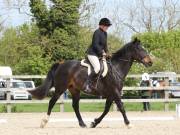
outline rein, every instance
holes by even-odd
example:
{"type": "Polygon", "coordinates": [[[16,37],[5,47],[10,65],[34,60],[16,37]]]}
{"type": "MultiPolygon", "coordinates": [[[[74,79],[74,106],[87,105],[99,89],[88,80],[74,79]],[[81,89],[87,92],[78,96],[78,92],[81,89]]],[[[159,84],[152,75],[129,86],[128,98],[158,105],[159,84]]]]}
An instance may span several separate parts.
{"type": "MultiPolygon", "coordinates": [[[[121,76],[117,69],[115,68],[114,67],[111,61],[112,60],[107,61],[107,62],[110,66],[113,72],[114,70],[115,72],[118,76],[120,79],[120,80],[124,80],[122,76],[121,78],[121,76]]],[[[130,62],[132,61],[129,59],[123,59],[121,58],[117,60],[121,61],[130,62]]],[[[135,60],[133,60],[133,62],[138,62],[135,60]]]]}
{"type": "MultiPolygon", "coordinates": [[[[117,59],[120,61],[131,62],[129,59],[117,59]]],[[[133,60],[133,62],[139,62],[137,60],[133,60]]]]}
{"type": "Polygon", "coordinates": [[[124,61],[130,62],[130,60],[124,59],[119,59],[117,60],[124,61]]]}

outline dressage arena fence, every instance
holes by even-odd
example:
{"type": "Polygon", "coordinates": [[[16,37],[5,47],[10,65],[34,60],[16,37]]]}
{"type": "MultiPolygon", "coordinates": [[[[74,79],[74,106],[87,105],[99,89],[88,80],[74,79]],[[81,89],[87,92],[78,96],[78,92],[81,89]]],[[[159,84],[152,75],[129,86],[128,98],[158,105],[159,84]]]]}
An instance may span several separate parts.
{"type": "MultiPolygon", "coordinates": [[[[133,103],[142,102],[163,102],[164,104],[164,110],[167,111],[169,110],[169,104],[170,102],[174,102],[178,103],[176,105],[177,110],[179,113],[180,115],[180,107],[179,102],[180,104],[180,98],[169,98],[169,91],[173,90],[174,91],[180,91],[180,87],[178,86],[173,86],[155,87],[125,87],[127,86],[123,87],[123,91],[138,91],[147,90],[161,91],[163,90],[165,94],[165,97],[160,99],[122,99],[123,102],[129,102],[133,103]]],[[[14,76],[0,76],[0,78],[2,78],[7,80],[7,88],[3,88],[3,91],[5,91],[7,95],[6,100],[0,100],[0,104],[6,104],[7,109],[7,113],[11,113],[11,108],[12,104],[34,104],[49,103],[49,100],[45,99],[47,100],[11,100],[11,98],[10,93],[12,89],[10,87],[10,79],[43,79],[47,76],[37,75],[16,75],[14,76]]],[[[64,103],[70,103],[73,101],[69,99],[63,99],[63,96],[61,96],[59,100],[56,102],[60,104],[60,112],[64,112],[64,103]]],[[[81,99],[80,102],[83,103],[105,103],[105,99],[81,99]]],[[[168,78],[173,76],[167,75],[150,75],[150,77],[159,77],[168,78]]],[[[129,75],[126,77],[131,78],[141,78],[141,75],[129,75]]],[[[117,108],[115,104],[113,106],[113,111],[117,111],[117,108]]],[[[180,75],[176,75],[177,78],[180,78],[180,75]]],[[[28,90],[27,87],[26,90],[28,90]]]]}

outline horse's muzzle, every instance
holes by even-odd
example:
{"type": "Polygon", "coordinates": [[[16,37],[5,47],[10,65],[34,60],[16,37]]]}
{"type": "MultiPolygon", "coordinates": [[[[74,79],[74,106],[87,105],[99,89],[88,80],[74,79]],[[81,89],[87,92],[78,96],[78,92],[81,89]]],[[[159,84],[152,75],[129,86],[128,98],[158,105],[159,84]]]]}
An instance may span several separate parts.
{"type": "Polygon", "coordinates": [[[152,59],[151,59],[149,55],[145,56],[142,60],[143,64],[147,67],[149,67],[153,65],[152,59]]]}

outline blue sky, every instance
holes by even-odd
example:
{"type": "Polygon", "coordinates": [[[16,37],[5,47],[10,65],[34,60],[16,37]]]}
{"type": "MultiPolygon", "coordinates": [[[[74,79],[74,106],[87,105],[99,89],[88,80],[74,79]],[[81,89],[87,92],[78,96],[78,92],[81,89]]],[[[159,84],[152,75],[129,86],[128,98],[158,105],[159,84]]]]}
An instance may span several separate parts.
{"type": "MultiPolygon", "coordinates": [[[[90,0],[90,4],[91,3],[97,2],[99,4],[96,4],[95,8],[93,11],[94,15],[87,21],[85,22],[88,23],[93,29],[97,28],[98,24],[100,18],[105,17],[106,17],[110,18],[113,22],[111,23],[115,24],[110,28],[109,32],[112,33],[117,30],[117,27],[121,27],[118,21],[119,21],[118,18],[116,18],[115,14],[117,13],[120,19],[126,18],[127,10],[128,6],[130,8],[134,6],[135,2],[137,2],[137,0],[90,0]]],[[[7,0],[0,0],[0,19],[2,20],[6,19],[5,23],[3,24],[7,27],[16,26],[20,25],[24,23],[30,23],[31,21],[31,17],[25,14],[20,14],[18,10],[16,9],[11,9],[7,8],[7,3],[4,2],[7,0]]],[[[122,28],[117,34],[121,33],[121,35],[128,39],[133,35],[133,33],[130,29],[124,28],[125,29],[122,28]]],[[[161,6],[160,5],[160,3],[162,0],[144,0],[147,6],[148,4],[148,2],[151,1],[152,5],[155,7],[161,6]]],[[[21,11],[22,12],[26,11],[25,12],[29,13],[28,0],[26,0],[26,3],[23,3],[24,7],[21,11]]],[[[11,1],[18,1],[16,0],[8,0],[11,1]]],[[[180,5],[180,0],[178,4],[180,5]]],[[[13,6],[14,8],[14,5],[12,5],[9,7],[13,6]]],[[[49,0],[45,0],[47,1],[49,0]]]]}
{"type": "MultiPolygon", "coordinates": [[[[6,19],[5,25],[8,26],[17,26],[22,24],[26,22],[30,22],[31,18],[30,20],[31,17],[25,14],[20,14],[18,10],[16,9],[11,9],[7,8],[7,2],[6,4],[5,0],[0,0],[0,6],[1,12],[0,10],[1,19],[6,19]]],[[[122,8],[124,4],[125,5],[129,5],[132,4],[132,3],[137,0],[90,0],[90,3],[97,2],[99,3],[97,8],[96,6],[95,8],[96,16],[103,17],[105,16],[110,18],[111,19],[113,15],[111,14],[113,10],[114,5],[117,3],[123,5],[119,8],[122,8]],[[102,10],[101,11],[99,11],[100,7],[102,10]],[[102,12],[102,11],[103,10],[107,12],[102,12]]],[[[24,7],[26,7],[21,11],[23,12],[24,10],[29,13],[28,0],[27,0],[24,7]]],[[[157,0],[152,0],[154,4],[155,3],[158,3],[157,0]]],[[[96,24],[97,24],[97,21],[92,22],[96,24]]],[[[11,1],[16,1],[14,0],[8,0],[11,1]]],[[[13,6],[15,5],[10,5],[10,7],[13,6]]],[[[47,1],[49,0],[45,0],[47,1]]]]}
{"type": "MultiPolygon", "coordinates": [[[[11,3],[8,7],[6,2],[4,1],[6,0],[0,0],[0,18],[1,20],[5,20],[4,26],[5,25],[6,27],[17,26],[18,26],[22,24],[28,22],[26,23],[30,22],[31,19],[29,18],[31,17],[25,14],[19,13],[18,9],[11,8],[14,7],[16,8],[17,6],[12,4],[11,3]]],[[[24,6],[26,11],[29,12],[29,10],[28,6],[24,6]]],[[[28,1],[27,4],[25,5],[28,5],[28,1]]],[[[14,0],[9,0],[12,1],[14,0]]]]}
{"type": "MultiPolygon", "coordinates": [[[[5,1],[7,0],[0,0],[0,9],[1,20],[6,18],[7,19],[5,23],[6,26],[17,26],[23,24],[25,22],[30,22],[30,19],[31,17],[25,14],[20,14],[17,9],[11,9],[7,8],[7,3],[5,1]]],[[[136,0],[90,0],[90,3],[96,2],[100,3],[98,5],[98,7],[95,7],[96,15],[100,17],[106,16],[110,18],[112,18],[113,15],[111,14],[114,9],[114,7],[117,3],[121,5],[122,6],[118,8],[121,8],[123,10],[124,5],[129,5],[133,4],[136,0]],[[102,10],[101,11],[99,11],[100,7],[102,10]],[[107,12],[102,12],[102,11],[103,10],[107,12]]],[[[21,11],[24,11],[29,12],[28,1],[30,0],[26,0],[25,6],[24,6],[25,8],[21,11]]],[[[162,0],[151,0],[154,6],[159,5],[159,2],[162,0]]],[[[95,24],[98,24],[96,23],[98,22],[94,21],[95,24]]],[[[11,1],[16,1],[14,0],[8,0],[11,1]]],[[[144,1],[148,1],[150,0],[146,0],[144,1]]],[[[10,5],[13,6],[15,5],[10,5]]],[[[45,0],[47,1],[49,0],[45,0]]]]}

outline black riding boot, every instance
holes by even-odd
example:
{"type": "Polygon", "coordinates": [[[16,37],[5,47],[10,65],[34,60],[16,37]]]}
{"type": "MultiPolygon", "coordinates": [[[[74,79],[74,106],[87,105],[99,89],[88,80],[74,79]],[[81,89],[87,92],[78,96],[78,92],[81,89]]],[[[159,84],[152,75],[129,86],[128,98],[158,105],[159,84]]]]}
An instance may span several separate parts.
{"type": "Polygon", "coordinates": [[[96,81],[98,76],[99,75],[94,72],[92,72],[88,77],[86,84],[86,90],[84,91],[90,92],[91,92],[91,91],[96,89],[96,81]]]}

